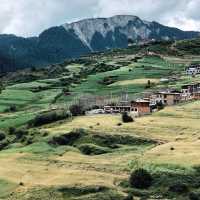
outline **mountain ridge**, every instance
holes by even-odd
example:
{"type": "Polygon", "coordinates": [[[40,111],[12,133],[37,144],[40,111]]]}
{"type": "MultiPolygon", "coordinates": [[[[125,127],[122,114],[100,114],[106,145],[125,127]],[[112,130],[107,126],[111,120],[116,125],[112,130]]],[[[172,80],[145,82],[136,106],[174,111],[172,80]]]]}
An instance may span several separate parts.
{"type": "Polygon", "coordinates": [[[38,37],[25,38],[16,36],[12,34],[7,34],[0,35],[0,58],[2,57],[0,64],[0,72],[11,71],[21,68],[32,67],[38,66],[38,67],[62,62],[66,59],[71,58],[77,58],[83,55],[93,52],[116,48],[126,48],[128,45],[128,39],[131,39],[135,41],[139,41],[151,39],[160,40],[178,40],[195,38],[199,36],[200,32],[192,31],[183,31],[177,28],[165,26],[156,22],[150,22],[143,20],[136,16],[128,15],[117,15],[109,18],[94,18],[84,19],[76,22],[68,23],[58,26],[52,27],[43,31],[38,37]],[[6,59],[6,63],[2,61],[6,59]]]}

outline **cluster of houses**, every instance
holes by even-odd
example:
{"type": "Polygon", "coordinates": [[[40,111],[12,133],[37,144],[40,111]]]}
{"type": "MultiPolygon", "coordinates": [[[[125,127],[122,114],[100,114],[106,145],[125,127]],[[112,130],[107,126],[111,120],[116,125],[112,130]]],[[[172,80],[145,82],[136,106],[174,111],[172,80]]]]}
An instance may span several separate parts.
{"type": "Polygon", "coordinates": [[[186,69],[186,74],[189,75],[196,76],[194,75],[200,74],[200,64],[195,64],[188,66],[186,69]]]}
{"type": "MultiPolygon", "coordinates": [[[[127,112],[136,117],[152,113],[157,111],[161,109],[166,106],[170,106],[175,105],[179,103],[188,101],[193,100],[200,100],[200,82],[196,83],[186,84],[181,87],[181,90],[167,89],[161,90],[157,92],[151,93],[145,93],[144,98],[133,100],[128,100],[126,95],[126,98],[122,98],[123,100],[115,102],[116,103],[109,102],[103,97],[98,97],[94,98],[94,97],[87,98],[86,97],[87,101],[84,99],[81,100],[85,103],[78,102],[81,104],[92,105],[96,105],[96,106],[101,109],[95,109],[88,112],[88,114],[97,114],[108,113],[106,114],[122,113],[127,112]]],[[[186,74],[189,75],[196,76],[194,75],[200,74],[200,64],[195,64],[197,65],[191,65],[186,68],[186,74]]]]}
{"type": "Polygon", "coordinates": [[[135,116],[139,116],[147,114],[149,114],[156,111],[160,108],[164,106],[169,106],[177,104],[183,102],[191,100],[200,100],[200,83],[195,83],[191,84],[183,85],[181,91],[173,90],[165,89],[167,90],[161,90],[161,91],[150,94],[146,94],[144,98],[135,100],[133,101],[127,101],[119,102],[118,104],[108,105],[104,106],[104,113],[119,113],[128,112],[134,115],[135,116]]]}

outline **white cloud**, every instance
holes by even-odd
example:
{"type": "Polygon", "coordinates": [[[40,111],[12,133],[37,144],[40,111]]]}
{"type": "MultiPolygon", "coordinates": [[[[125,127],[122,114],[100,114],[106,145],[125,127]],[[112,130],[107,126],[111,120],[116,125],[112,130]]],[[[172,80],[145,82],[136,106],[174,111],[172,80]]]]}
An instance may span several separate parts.
{"type": "Polygon", "coordinates": [[[157,21],[166,25],[173,26],[180,28],[184,30],[200,30],[200,14],[199,10],[200,0],[158,0],[160,1],[152,0],[114,0],[109,1],[109,5],[107,0],[100,0],[99,2],[100,14],[105,16],[109,16],[117,14],[133,14],[142,18],[143,19],[151,21],[157,21]]]}
{"type": "Polygon", "coordinates": [[[73,20],[80,19],[83,17],[88,17],[93,15],[94,0],[90,0],[84,1],[76,0],[70,1],[72,0],[1,0],[0,13],[0,32],[5,33],[14,33],[18,35],[28,36],[38,34],[42,31],[47,28],[65,23],[73,20]]]}
{"type": "Polygon", "coordinates": [[[156,21],[170,26],[174,26],[186,30],[200,30],[200,14],[199,10],[200,0],[138,0],[68,0],[1,0],[0,13],[0,33],[12,33],[25,36],[36,35],[45,29],[49,27],[84,18],[93,17],[107,17],[119,14],[125,14],[136,15],[143,19],[151,21],[156,21]]]}

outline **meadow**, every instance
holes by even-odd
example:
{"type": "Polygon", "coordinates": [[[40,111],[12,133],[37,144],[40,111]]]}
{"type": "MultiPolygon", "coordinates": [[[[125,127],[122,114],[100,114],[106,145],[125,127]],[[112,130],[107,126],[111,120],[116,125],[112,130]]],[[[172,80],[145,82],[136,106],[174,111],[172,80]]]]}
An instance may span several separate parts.
{"type": "MultiPolygon", "coordinates": [[[[24,197],[17,197],[20,194],[28,193],[32,199],[36,198],[33,191],[45,199],[49,198],[42,195],[50,189],[55,199],[86,199],[84,198],[98,199],[98,190],[95,192],[87,192],[87,188],[103,187],[107,188],[105,194],[109,191],[108,199],[112,199],[116,194],[119,199],[124,196],[127,191],[121,183],[128,181],[129,173],[133,170],[141,167],[148,170],[157,177],[157,174],[171,174],[166,183],[160,176],[160,187],[156,182],[148,192],[142,191],[131,191],[138,197],[142,195],[154,199],[156,191],[160,190],[162,195],[166,193],[171,181],[179,180],[190,184],[189,179],[184,177],[192,177],[195,172],[195,166],[200,165],[199,152],[199,134],[200,136],[199,116],[200,102],[191,102],[186,104],[170,107],[152,115],[139,118],[133,123],[127,124],[123,124],[119,128],[117,124],[122,121],[120,115],[112,116],[108,115],[86,116],[78,117],[70,121],[65,121],[42,127],[40,131],[49,133],[48,137],[43,139],[39,142],[25,147],[13,147],[10,149],[2,151],[0,157],[1,163],[0,172],[0,176],[4,182],[2,183],[6,189],[7,194],[14,189],[21,193],[9,197],[12,199],[28,199],[24,197]],[[110,148],[109,152],[98,155],[85,155],[79,150],[79,145],[91,143],[100,145],[104,145],[90,137],[94,134],[100,138],[112,136],[118,138],[129,136],[128,142],[124,142],[116,148],[110,148]],[[51,147],[46,141],[54,136],[58,136],[83,127],[88,136],[76,142],[72,145],[51,147]],[[61,186],[68,190],[69,194],[64,197],[60,189],[61,186]],[[136,141],[142,141],[135,144],[129,143],[133,139],[136,141]],[[79,190],[71,196],[69,191],[79,190]],[[22,182],[23,186],[18,185],[22,182]]],[[[179,199],[187,199],[180,195],[179,199]]],[[[120,142],[117,139],[116,144],[120,142]]]]}
{"type": "Polygon", "coordinates": [[[187,56],[183,57],[167,56],[163,57],[153,56],[145,56],[136,61],[129,50],[123,51],[118,55],[103,55],[86,64],[78,62],[62,65],[71,75],[66,75],[66,71],[54,77],[37,79],[21,83],[11,82],[7,85],[0,95],[0,130],[6,134],[5,140],[0,142],[2,148],[6,141],[7,146],[0,151],[0,199],[19,200],[36,200],[40,199],[47,200],[97,200],[101,199],[108,200],[125,200],[129,193],[136,199],[170,199],[191,200],[191,194],[200,195],[199,181],[200,177],[199,169],[200,163],[199,153],[200,147],[200,101],[192,101],[165,108],[158,112],[139,118],[135,118],[133,123],[123,123],[120,115],[91,115],[72,117],[48,124],[36,127],[29,126],[29,122],[39,114],[55,109],[66,108],[81,96],[88,95],[102,96],[106,98],[110,96],[119,97],[124,91],[128,93],[130,98],[142,97],[143,92],[155,91],[161,88],[171,87],[179,89],[182,84],[199,81],[200,76],[192,77],[187,77],[184,72],[185,66],[193,60],[200,60],[199,56],[187,56]],[[153,175],[153,185],[148,189],[142,190],[130,187],[128,180],[132,171],[142,167],[153,175]],[[185,184],[188,190],[183,193],[170,191],[170,187],[181,183],[185,184]],[[162,82],[162,78],[171,78],[175,78],[166,83],[162,82]],[[97,66],[105,66],[99,71],[93,71],[97,66]],[[152,84],[150,88],[146,88],[149,80],[152,84]],[[91,73],[80,74],[88,70],[91,69],[91,73]],[[64,94],[66,89],[68,94],[64,94]]]}

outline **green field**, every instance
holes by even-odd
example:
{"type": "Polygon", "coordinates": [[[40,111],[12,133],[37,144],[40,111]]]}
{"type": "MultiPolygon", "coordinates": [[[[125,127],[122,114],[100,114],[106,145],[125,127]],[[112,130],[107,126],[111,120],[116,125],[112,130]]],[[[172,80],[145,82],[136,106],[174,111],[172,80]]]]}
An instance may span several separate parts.
{"type": "MultiPolygon", "coordinates": [[[[37,79],[24,82],[12,81],[7,77],[5,88],[0,95],[0,130],[6,135],[0,142],[1,151],[0,156],[0,198],[7,200],[94,200],[125,200],[128,194],[139,200],[170,199],[193,200],[191,196],[200,196],[200,169],[200,159],[199,155],[200,147],[200,101],[193,101],[166,108],[150,115],[135,119],[134,123],[123,123],[120,115],[94,115],[63,118],[56,121],[51,121],[41,126],[31,126],[30,121],[43,114],[49,115],[50,112],[67,110],[69,105],[76,102],[79,98],[87,95],[108,98],[119,99],[124,91],[128,94],[130,99],[143,96],[143,92],[154,91],[167,87],[180,89],[182,84],[200,81],[200,76],[192,77],[185,76],[184,68],[194,60],[200,62],[200,57],[188,55],[177,57],[171,55],[157,56],[145,56],[134,62],[134,56],[135,49],[128,49],[109,52],[95,58],[91,58],[83,62],[77,61],[61,65],[64,70],[51,75],[51,77],[40,77],[41,71],[37,75],[37,79]],[[147,189],[138,189],[130,186],[129,179],[131,172],[139,168],[144,168],[153,176],[152,186],[147,189]],[[162,83],[161,78],[169,78],[169,83],[162,83]],[[148,81],[152,82],[151,87],[147,88],[148,81]],[[180,188],[185,191],[171,191],[180,188]]],[[[159,46],[155,46],[151,49],[157,50],[159,46]]],[[[40,119],[46,121],[45,117],[40,119]]]]}

